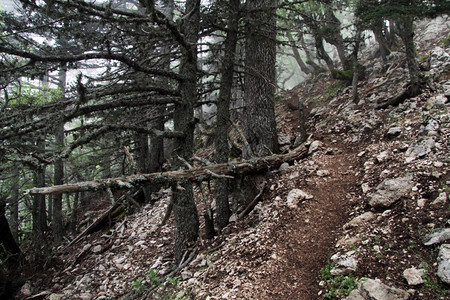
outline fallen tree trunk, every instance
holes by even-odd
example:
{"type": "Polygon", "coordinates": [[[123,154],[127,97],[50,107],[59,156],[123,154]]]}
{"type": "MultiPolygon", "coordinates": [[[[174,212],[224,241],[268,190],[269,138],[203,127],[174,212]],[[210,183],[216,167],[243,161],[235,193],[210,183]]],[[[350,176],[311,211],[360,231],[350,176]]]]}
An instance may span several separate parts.
{"type": "Polygon", "coordinates": [[[237,161],[183,170],[153,173],[147,174],[139,174],[116,178],[110,178],[101,180],[80,182],[77,183],[35,188],[24,190],[24,194],[36,195],[37,194],[54,194],[101,190],[109,188],[114,189],[130,189],[145,183],[161,183],[177,181],[182,179],[196,182],[207,181],[216,178],[224,178],[224,176],[244,175],[248,173],[257,172],[278,168],[283,162],[291,162],[303,158],[307,156],[308,148],[303,144],[286,154],[279,154],[243,161],[237,161]]]}

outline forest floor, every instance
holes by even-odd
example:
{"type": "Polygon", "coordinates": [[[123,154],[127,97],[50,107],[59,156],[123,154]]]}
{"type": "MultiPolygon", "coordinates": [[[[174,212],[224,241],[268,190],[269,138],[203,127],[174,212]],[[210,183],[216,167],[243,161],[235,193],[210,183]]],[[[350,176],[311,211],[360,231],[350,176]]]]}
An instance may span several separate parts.
{"type": "MultiPolygon", "coordinates": [[[[400,92],[408,77],[402,54],[392,53],[387,68],[371,58],[364,61],[369,77],[360,83],[360,102],[355,104],[350,101],[351,90],[342,83],[325,75],[308,81],[285,93],[276,107],[277,121],[280,135],[290,136],[292,141],[299,134],[297,102],[301,99],[306,105],[308,144],[318,146],[307,157],[277,170],[271,170],[259,179],[265,186],[259,203],[245,219],[230,222],[221,235],[209,240],[201,239],[194,247],[196,257],[164,283],[160,280],[174,269],[173,255],[174,223],[173,216],[164,226],[160,225],[170,198],[170,189],[163,189],[154,195],[155,204],[146,204],[108,229],[87,236],[67,249],[55,249],[56,257],[49,262],[45,273],[35,274],[22,289],[17,299],[197,299],[202,300],[225,299],[342,299],[364,278],[379,279],[384,283],[407,291],[410,299],[448,299],[448,286],[436,276],[441,245],[423,245],[425,235],[450,227],[450,212],[447,195],[450,191],[449,160],[450,123],[448,98],[450,94],[450,49],[437,47],[443,32],[437,31],[436,39],[419,49],[421,55],[428,55],[428,86],[422,94],[395,107],[377,109],[380,103],[400,92]],[[382,208],[369,205],[372,195],[377,193],[386,179],[396,179],[409,175],[411,187],[390,206],[382,208]],[[340,261],[332,258],[336,255],[346,255],[357,262],[357,267],[340,275],[331,275],[330,270],[340,261]],[[403,275],[404,270],[412,267],[423,270],[423,283],[409,286],[403,275]]],[[[93,210],[83,215],[85,225],[93,221],[103,210],[93,210]]],[[[195,187],[200,214],[203,206],[200,189],[195,187]]],[[[108,207],[106,197],[101,204],[96,203],[96,208],[108,207]]],[[[430,37],[423,27],[417,36],[430,37]]],[[[441,21],[448,29],[448,19],[441,21]]],[[[204,150],[199,155],[212,153],[204,150]]]]}

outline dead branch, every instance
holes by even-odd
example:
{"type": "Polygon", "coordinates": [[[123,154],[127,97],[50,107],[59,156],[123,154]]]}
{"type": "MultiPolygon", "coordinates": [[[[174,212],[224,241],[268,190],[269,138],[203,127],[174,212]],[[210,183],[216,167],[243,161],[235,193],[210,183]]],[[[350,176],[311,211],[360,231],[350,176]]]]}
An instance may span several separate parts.
{"type": "Polygon", "coordinates": [[[207,181],[214,178],[213,173],[222,176],[231,176],[242,175],[276,169],[284,162],[291,162],[306,157],[308,151],[305,145],[303,144],[286,154],[278,154],[254,159],[246,161],[235,161],[228,163],[224,163],[184,170],[171,171],[145,174],[138,174],[122,177],[91,181],[82,182],[60,185],[27,189],[22,193],[31,195],[42,194],[53,194],[104,190],[108,188],[115,189],[129,189],[147,183],[161,183],[172,182],[182,180],[187,180],[195,182],[207,181]]]}

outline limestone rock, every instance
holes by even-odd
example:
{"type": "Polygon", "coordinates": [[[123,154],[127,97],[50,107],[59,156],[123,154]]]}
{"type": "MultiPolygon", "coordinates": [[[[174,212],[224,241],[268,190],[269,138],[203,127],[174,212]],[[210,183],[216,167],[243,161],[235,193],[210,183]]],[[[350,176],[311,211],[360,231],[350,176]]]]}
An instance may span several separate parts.
{"type": "Polygon", "coordinates": [[[354,218],[346,224],[344,226],[345,229],[353,227],[356,227],[375,218],[375,214],[371,212],[367,212],[354,218]]]}
{"type": "Polygon", "coordinates": [[[448,197],[446,192],[441,192],[438,197],[430,204],[433,206],[438,206],[445,205],[447,202],[448,197]]]}
{"type": "Polygon", "coordinates": [[[345,300],[369,300],[404,300],[409,299],[410,295],[409,293],[401,289],[390,287],[384,284],[378,279],[368,279],[368,280],[360,282],[357,289],[353,290],[350,294],[345,300]]]}
{"type": "Polygon", "coordinates": [[[102,247],[101,245],[97,245],[93,247],[92,252],[98,254],[96,253],[100,253],[102,251],[102,247]]]}
{"type": "Polygon", "coordinates": [[[446,228],[439,231],[428,235],[424,237],[424,243],[422,243],[426,246],[429,246],[435,244],[439,244],[444,242],[448,240],[450,240],[450,228],[446,228]]]}
{"type": "Polygon", "coordinates": [[[394,137],[400,135],[402,131],[402,128],[400,127],[392,127],[386,132],[385,136],[388,137],[394,137]]]}
{"type": "Polygon", "coordinates": [[[423,269],[417,269],[413,267],[413,268],[404,269],[403,276],[407,281],[408,285],[419,285],[423,283],[423,281],[422,277],[425,273],[425,270],[423,269]]]}
{"type": "Polygon", "coordinates": [[[302,190],[298,189],[293,189],[288,193],[287,200],[287,205],[291,208],[296,208],[299,203],[300,202],[304,200],[308,200],[313,198],[313,196],[307,193],[302,190]]]}
{"type": "Polygon", "coordinates": [[[397,201],[403,196],[407,195],[414,185],[412,181],[412,176],[408,175],[409,176],[400,177],[392,179],[387,179],[378,185],[375,192],[371,196],[369,200],[369,205],[375,208],[379,208],[383,207],[387,208],[397,201]]]}
{"type": "Polygon", "coordinates": [[[65,295],[63,294],[52,294],[49,296],[49,300],[59,300],[63,299],[65,295]]]}
{"type": "Polygon", "coordinates": [[[418,143],[412,143],[407,150],[405,154],[405,162],[409,163],[417,158],[421,158],[425,156],[429,153],[431,152],[435,145],[435,143],[433,139],[432,138],[428,138],[418,143]]]}
{"type": "Polygon", "coordinates": [[[322,146],[322,142],[315,140],[317,141],[313,141],[309,147],[308,153],[309,155],[315,152],[322,146]]]}
{"type": "Polygon", "coordinates": [[[440,250],[438,256],[438,267],[437,276],[444,282],[448,284],[450,284],[450,244],[445,244],[440,247],[440,250]]]}
{"type": "Polygon", "coordinates": [[[350,251],[342,255],[338,254],[332,255],[331,259],[335,264],[334,268],[330,271],[331,274],[336,276],[338,275],[347,274],[356,271],[357,266],[358,262],[355,251],[350,251]]]}
{"type": "Polygon", "coordinates": [[[278,137],[278,144],[281,146],[286,145],[290,145],[292,137],[291,135],[285,134],[279,134],[278,137]]]}
{"type": "Polygon", "coordinates": [[[279,168],[280,171],[287,170],[289,167],[289,163],[285,162],[281,164],[279,168]]]}

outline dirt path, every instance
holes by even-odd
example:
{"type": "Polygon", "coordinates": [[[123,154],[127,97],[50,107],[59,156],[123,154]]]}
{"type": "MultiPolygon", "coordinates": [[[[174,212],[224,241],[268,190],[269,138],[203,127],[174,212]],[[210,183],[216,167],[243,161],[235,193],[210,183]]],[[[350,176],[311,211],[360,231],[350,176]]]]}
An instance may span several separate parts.
{"type": "Polygon", "coordinates": [[[257,289],[255,299],[317,299],[319,290],[320,274],[319,270],[327,264],[327,260],[332,253],[336,240],[336,231],[340,231],[348,219],[348,210],[352,196],[355,191],[357,179],[355,173],[356,154],[349,149],[341,149],[340,154],[330,155],[318,153],[313,157],[313,161],[318,165],[320,170],[328,170],[331,175],[323,177],[315,176],[298,181],[300,188],[313,195],[313,199],[303,204],[298,208],[285,212],[280,219],[282,222],[272,229],[270,238],[273,242],[274,251],[271,257],[275,259],[275,263],[270,264],[265,271],[266,275],[252,285],[257,289]]]}

